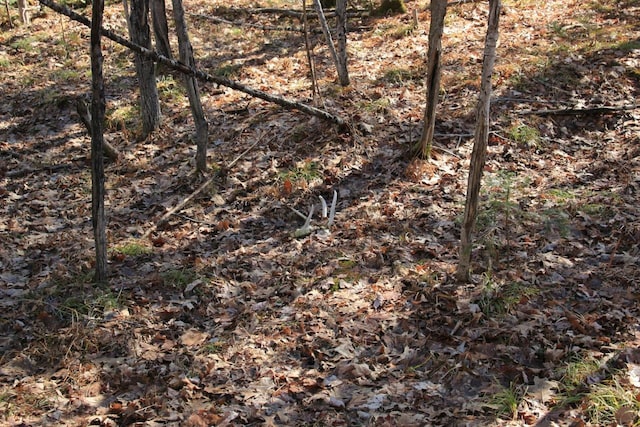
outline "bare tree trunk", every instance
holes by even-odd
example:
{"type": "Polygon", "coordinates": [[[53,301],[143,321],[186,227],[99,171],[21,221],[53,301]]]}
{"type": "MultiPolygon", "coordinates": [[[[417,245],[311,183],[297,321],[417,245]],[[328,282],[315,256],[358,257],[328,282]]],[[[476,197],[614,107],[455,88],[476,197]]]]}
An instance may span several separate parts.
{"type": "Polygon", "coordinates": [[[341,86],[347,86],[350,84],[347,64],[347,12],[346,14],[347,6],[347,0],[336,0],[336,30],[338,46],[337,50],[338,68],[338,73],[341,86]]]}
{"type": "MultiPolygon", "coordinates": [[[[161,115],[155,75],[154,62],[149,58],[136,52],[135,57],[136,72],[139,80],[140,100],[140,105],[142,120],[142,139],[146,138],[149,134],[159,126],[161,119],[161,115]]],[[[149,0],[132,0],[129,13],[129,21],[130,37],[133,43],[137,44],[151,50],[151,38],[148,20],[149,4],[149,0]]]]}
{"type": "Polygon", "coordinates": [[[30,24],[30,13],[28,9],[28,1],[26,0],[18,0],[17,3],[21,21],[23,24],[28,25],[30,24]]]}
{"type": "Polygon", "coordinates": [[[11,16],[9,4],[9,0],[5,0],[5,6],[10,30],[11,29],[13,29],[13,24],[11,16]]]}
{"type": "MultiPolygon", "coordinates": [[[[208,137],[208,125],[205,118],[199,94],[198,83],[194,75],[185,75],[185,81],[190,105],[194,119],[196,130],[196,143],[197,147],[196,158],[196,170],[203,173],[207,168],[207,158],[206,160],[208,137]]],[[[172,0],[174,17],[179,44],[180,61],[189,67],[195,69],[195,62],[192,47],[188,35],[182,2],[182,0],[172,0]]]]}
{"type": "Polygon", "coordinates": [[[92,140],[91,148],[92,170],[92,222],[93,226],[96,256],[95,271],[95,282],[100,283],[105,282],[107,278],[107,258],[106,225],[104,205],[105,192],[104,183],[103,134],[103,125],[105,113],[105,101],[103,73],[103,61],[101,43],[101,33],[104,5],[104,0],[94,0],[92,14],[91,37],[92,102],[92,111],[91,134],[92,140]]]}
{"type": "Polygon", "coordinates": [[[328,47],[330,51],[337,69],[339,80],[341,85],[345,86],[349,84],[349,80],[348,75],[341,74],[347,69],[342,69],[338,55],[335,48],[328,24],[325,17],[320,0],[313,0],[316,11],[321,24],[322,29],[326,39],[328,47]]]}
{"type": "Polygon", "coordinates": [[[311,85],[312,94],[315,106],[316,104],[320,96],[319,87],[318,89],[317,79],[313,55],[312,46],[309,39],[308,23],[307,14],[306,4],[306,0],[302,0],[302,8],[303,12],[302,17],[303,28],[305,45],[307,57],[309,64],[310,69],[311,85]]]}
{"type": "Polygon", "coordinates": [[[496,48],[499,35],[499,20],[501,4],[500,0],[490,0],[490,7],[487,32],[485,44],[480,93],[476,114],[476,125],[474,146],[471,157],[464,216],[462,227],[460,249],[460,258],[456,275],[459,282],[470,281],[470,263],[472,247],[471,234],[476,222],[478,203],[478,199],[483,170],[485,164],[488,141],[488,137],[490,110],[490,103],[492,84],[491,80],[496,56],[496,48]]]}
{"type": "Polygon", "coordinates": [[[156,49],[159,54],[171,59],[172,55],[169,41],[167,17],[166,16],[165,0],[151,0],[150,5],[153,29],[155,38],[156,49]]]}
{"type": "Polygon", "coordinates": [[[427,69],[427,99],[424,117],[423,128],[420,141],[414,148],[415,153],[419,156],[425,158],[429,158],[431,153],[435,124],[436,109],[438,102],[440,84],[441,68],[441,42],[447,5],[447,0],[432,0],[430,7],[431,13],[427,69]]]}

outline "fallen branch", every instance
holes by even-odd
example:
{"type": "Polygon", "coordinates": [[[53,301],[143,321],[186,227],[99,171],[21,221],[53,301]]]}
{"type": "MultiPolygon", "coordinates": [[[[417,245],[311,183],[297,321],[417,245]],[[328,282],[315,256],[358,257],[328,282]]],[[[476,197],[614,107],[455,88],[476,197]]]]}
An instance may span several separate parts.
{"type": "Polygon", "coordinates": [[[603,106],[587,108],[578,108],[556,109],[530,110],[520,111],[516,113],[519,115],[536,115],[540,116],[563,115],[578,115],[599,114],[603,114],[634,110],[640,108],[638,105],[629,105],[625,106],[603,106]]]}
{"type": "MultiPolygon", "coordinates": [[[[140,239],[144,240],[148,238],[150,234],[166,223],[169,218],[181,210],[192,200],[204,190],[217,178],[222,174],[219,172],[215,173],[186,198],[164,214],[156,223],[156,225],[147,230],[140,239]]],[[[237,163],[240,159],[260,142],[262,141],[262,137],[260,137],[248,148],[239,155],[225,167],[220,168],[219,171],[227,171],[237,163]]]]}
{"type": "MultiPolygon", "coordinates": [[[[249,87],[242,84],[222,77],[211,75],[194,67],[190,67],[180,62],[161,55],[154,51],[133,43],[110,30],[103,28],[101,30],[103,35],[111,40],[155,61],[186,75],[193,76],[205,82],[210,82],[242,92],[252,96],[278,105],[289,110],[297,110],[309,115],[323,119],[341,126],[345,125],[345,121],[341,118],[326,111],[301,103],[293,101],[258,90],[249,87]]],[[[90,20],[66,7],[58,4],[50,0],[39,0],[41,4],[78,22],[90,28],[91,24],[90,20]]]]}
{"type": "MultiPolygon", "coordinates": [[[[246,27],[253,28],[265,31],[270,31],[293,32],[301,33],[305,30],[303,28],[293,27],[284,27],[264,25],[250,23],[244,22],[237,22],[225,19],[207,15],[194,13],[189,13],[189,15],[195,18],[202,19],[216,23],[221,24],[238,27],[246,27]]],[[[318,29],[317,33],[322,33],[322,31],[318,29]]]]}

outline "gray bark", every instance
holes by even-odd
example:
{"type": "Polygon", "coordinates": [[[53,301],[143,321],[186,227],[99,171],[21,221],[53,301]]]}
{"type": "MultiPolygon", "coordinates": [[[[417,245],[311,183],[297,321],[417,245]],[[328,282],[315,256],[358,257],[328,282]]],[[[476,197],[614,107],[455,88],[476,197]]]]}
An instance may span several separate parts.
{"type": "Polygon", "coordinates": [[[336,0],[336,31],[338,47],[337,48],[338,72],[341,85],[346,87],[350,84],[347,63],[348,56],[347,53],[347,12],[346,14],[347,6],[347,0],[336,0]]]}
{"type": "Polygon", "coordinates": [[[441,72],[441,42],[447,5],[447,0],[432,0],[430,7],[431,9],[431,14],[427,68],[427,100],[425,110],[423,128],[420,141],[416,146],[414,150],[418,156],[425,158],[429,158],[431,153],[435,124],[435,119],[439,93],[441,72]]]}
{"type": "Polygon", "coordinates": [[[101,33],[104,5],[104,0],[94,0],[92,14],[91,37],[92,102],[92,112],[91,131],[92,141],[91,148],[92,180],[92,221],[94,236],[96,256],[95,271],[95,281],[100,284],[107,280],[107,258],[106,225],[104,202],[105,196],[103,146],[103,125],[105,113],[105,100],[103,70],[103,60],[101,42],[101,33]]]}
{"type": "Polygon", "coordinates": [[[460,258],[456,275],[458,282],[466,282],[470,280],[470,265],[472,246],[471,235],[476,222],[480,187],[487,152],[492,84],[491,80],[496,56],[496,48],[499,35],[499,20],[501,4],[500,0],[490,0],[490,7],[484,53],[480,92],[476,114],[476,120],[475,139],[471,157],[464,216],[462,227],[460,247],[460,258]]]}
{"type": "Polygon", "coordinates": [[[348,75],[341,74],[347,69],[342,69],[340,65],[340,61],[334,44],[328,24],[326,20],[320,0],[313,0],[316,11],[321,24],[321,27],[325,36],[326,40],[337,70],[340,83],[345,86],[348,85],[349,81],[348,75]],[[346,81],[346,85],[342,84],[346,81]]]}
{"type": "MultiPolygon", "coordinates": [[[[135,60],[136,72],[139,82],[139,98],[142,122],[142,131],[141,138],[144,139],[154,130],[160,125],[161,117],[160,107],[155,75],[154,63],[152,59],[139,53],[135,53],[135,60]]],[[[129,20],[130,37],[132,42],[147,49],[151,49],[151,41],[150,30],[148,20],[149,4],[149,0],[133,0],[130,5],[129,20]]]]}
{"type": "MultiPolygon", "coordinates": [[[[185,82],[190,105],[196,128],[196,143],[197,147],[196,158],[196,171],[201,172],[206,171],[207,167],[206,155],[207,151],[208,135],[208,124],[205,118],[200,98],[197,79],[192,75],[185,75],[185,82]]],[[[182,2],[182,0],[172,0],[174,17],[179,44],[180,60],[182,63],[191,68],[195,68],[195,61],[193,55],[193,50],[188,35],[182,2]]]]}
{"type": "Polygon", "coordinates": [[[172,56],[168,33],[168,26],[166,14],[165,0],[150,0],[150,5],[153,29],[155,38],[156,51],[160,54],[168,58],[172,58],[172,56]]]}

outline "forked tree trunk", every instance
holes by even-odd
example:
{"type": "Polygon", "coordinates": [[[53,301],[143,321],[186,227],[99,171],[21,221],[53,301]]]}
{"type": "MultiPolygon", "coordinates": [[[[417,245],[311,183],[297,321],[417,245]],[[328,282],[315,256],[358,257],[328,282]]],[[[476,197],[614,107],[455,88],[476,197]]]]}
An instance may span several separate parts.
{"type": "MultiPolygon", "coordinates": [[[[142,131],[141,138],[144,139],[154,130],[160,125],[161,115],[153,60],[136,52],[134,56],[135,60],[136,72],[139,82],[139,96],[142,124],[142,131]]],[[[151,50],[151,41],[150,30],[148,20],[149,4],[149,0],[132,0],[130,5],[129,18],[129,23],[130,37],[133,43],[151,50]]]]}
{"type": "Polygon", "coordinates": [[[91,146],[92,180],[92,221],[94,236],[96,256],[95,263],[95,281],[100,284],[107,280],[107,259],[106,226],[104,203],[105,196],[104,179],[103,136],[103,125],[105,113],[105,99],[103,73],[103,60],[101,46],[101,33],[104,5],[104,0],[93,0],[91,35],[90,41],[91,49],[92,95],[91,134],[92,142],[91,146]]]}
{"type": "MultiPolygon", "coordinates": [[[[207,168],[207,161],[206,157],[208,141],[208,125],[205,118],[199,94],[198,83],[194,75],[185,75],[185,81],[190,105],[196,128],[196,143],[197,147],[196,158],[196,170],[203,173],[207,168]]],[[[195,62],[192,47],[188,35],[183,9],[182,0],[172,0],[174,17],[179,44],[180,61],[189,67],[195,69],[195,62]]]]}
{"type": "Polygon", "coordinates": [[[153,29],[155,38],[156,49],[159,54],[171,59],[172,55],[169,41],[168,30],[168,26],[166,14],[165,0],[151,0],[150,5],[153,29]]]}
{"type": "Polygon", "coordinates": [[[18,8],[20,16],[21,22],[26,25],[30,25],[30,13],[28,9],[28,1],[26,0],[17,0],[18,8]]]}
{"type": "Polygon", "coordinates": [[[462,227],[460,247],[460,258],[456,274],[458,282],[468,282],[470,278],[470,265],[472,246],[471,235],[476,222],[478,203],[478,199],[483,170],[485,164],[488,141],[488,136],[490,113],[490,102],[492,86],[491,80],[496,56],[496,49],[499,32],[499,19],[501,4],[500,0],[490,0],[490,7],[487,32],[485,43],[480,92],[476,114],[476,124],[474,145],[471,157],[464,216],[462,227]]]}
{"type": "Polygon", "coordinates": [[[427,68],[427,98],[425,110],[423,128],[420,140],[413,151],[420,157],[425,158],[430,158],[435,125],[435,119],[439,93],[441,72],[441,42],[447,5],[447,0],[432,0],[430,7],[431,11],[427,68]]]}
{"type": "MultiPolygon", "coordinates": [[[[346,75],[346,61],[345,63],[345,67],[341,67],[340,60],[334,44],[328,24],[326,20],[320,0],[313,0],[314,6],[318,15],[318,17],[330,51],[338,72],[338,77],[341,85],[346,86],[349,84],[349,78],[347,73],[346,75]]],[[[346,41],[346,35],[345,38],[346,41]]]]}

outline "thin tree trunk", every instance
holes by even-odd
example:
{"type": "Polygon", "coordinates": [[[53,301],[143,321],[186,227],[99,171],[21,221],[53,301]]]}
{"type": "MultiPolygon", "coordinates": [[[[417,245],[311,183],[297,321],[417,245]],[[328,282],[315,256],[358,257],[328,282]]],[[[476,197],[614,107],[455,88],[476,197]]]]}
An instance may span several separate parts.
{"type": "Polygon", "coordinates": [[[333,41],[329,27],[324,14],[323,9],[321,5],[320,0],[313,0],[316,11],[321,24],[322,29],[326,39],[328,47],[330,51],[335,64],[337,70],[340,83],[344,86],[348,85],[349,81],[348,75],[343,75],[343,70],[340,65],[340,61],[333,41]],[[346,84],[342,83],[346,82],[346,84]]]}
{"type": "Polygon", "coordinates": [[[104,5],[104,0],[94,0],[92,14],[91,37],[91,61],[92,83],[92,110],[91,133],[92,141],[91,148],[92,170],[92,222],[93,226],[96,256],[95,271],[95,281],[100,284],[107,280],[107,258],[106,225],[104,205],[105,193],[104,181],[103,136],[103,125],[105,113],[105,99],[103,73],[103,61],[101,43],[101,33],[104,5]]]}
{"type": "MultiPolygon", "coordinates": [[[[208,137],[208,124],[205,118],[200,98],[197,79],[192,75],[185,75],[185,81],[190,105],[194,119],[196,130],[196,143],[197,147],[196,158],[196,170],[203,173],[207,168],[207,158],[206,160],[208,137]]],[[[182,2],[182,0],[172,0],[174,17],[179,44],[180,61],[189,67],[195,69],[195,61],[193,55],[193,50],[188,35],[182,2]]]]}
{"type": "Polygon", "coordinates": [[[155,38],[156,51],[160,54],[171,59],[172,57],[168,33],[168,26],[166,14],[165,0],[151,0],[150,5],[153,29],[155,38]]]}
{"type": "MultiPolygon", "coordinates": [[[[133,51],[150,59],[161,63],[181,73],[194,76],[201,81],[210,82],[243,92],[249,95],[278,105],[289,110],[297,110],[309,115],[315,116],[341,126],[346,124],[345,119],[318,108],[277,96],[247,86],[235,81],[225,78],[212,75],[192,67],[188,67],[180,62],[167,58],[154,51],[132,42],[122,37],[110,30],[103,28],[101,34],[117,43],[128,48],[133,51]]],[[[38,0],[44,5],[59,13],[63,14],[73,20],[91,28],[91,22],[85,17],[77,13],[65,6],[60,5],[50,0],[38,0]]]]}
{"type": "Polygon", "coordinates": [[[490,0],[490,7],[484,53],[480,92],[476,114],[476,125],[474,146],[471,157],[464,216],[462,227],[460,247],[460,258],[456,275],[458,282],[466,282],[470,280],[470,265],[472,246],[471,235],[476,222],[478,203],[478,199],[483,170],[485,164],[488,141],[488,136],[490,112],[490,102],[492,87],[491,81],[496,55],[496,48],[499,35],[499,19],[501,4],[500,0],[490,0]]]}
{"type": "Polygon", "coordinates": [[[432,0],[430,7],[431,13],[427,69],[427,98],[425,111],[423,128],[420,141],[414,148],[415,153],[419,156],[425,158],[429,158],[431,153],[435,124],[436,108],[437,108],[441,73],[441,42],[447,5],[447,0],[432,0]]]}
{"type": "Polygon", "coordinates": [[[310,70],[311,84],[312,96],[314,101],[314,105],[319,105],[316,103],[320,96],[319,89],[317,83],[317,79],[313,55],[312,48],[309,38],[308,24],[306,4],[306,0],[302,0],[302,7],[303,13],[302,18],[304,37],[306,51],[307,57],[309,64],[310,70]]]}
{"type": "MultiPolygon", "coordinates": [[[[144,55],[136,53],[135,58],[136,71],[139,82],[140,100],[140,105],[142,120],[142,133],[141,138],[144,139],[154,130],[159,126],[161,119],[161,115],[153,60],[144,55]]],[[[151,49],[151,41],[150,30],[148,20],[149,4],[149,0],[132,0],[129,13],[130,35],[132,42],[148,49],[151,49]]]]}
{"type": "Polygon", "coordinates": [[[336,31],[338,47],[337,51],[338,67],[338,73],[341,85],[345,87],[350,84],[347,63],[348,54],[347,53],[347,0],[336,0],[336,31]]]}
{"type": "Polygon", "coordinates": [[[30,24],[30,13],[28,9],[28,1],[26,0],[17,0],[18,7],[21,21],[23,24],[28,25],[30,24]]]}
{"type": "Polygon", "coordinates": [[[13,29],[13,24],[11,16],[9,4],[9,0],[5,0],[5,6],[7,14],[7,17],[10,29],[13,29]]]}

